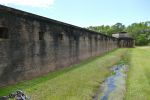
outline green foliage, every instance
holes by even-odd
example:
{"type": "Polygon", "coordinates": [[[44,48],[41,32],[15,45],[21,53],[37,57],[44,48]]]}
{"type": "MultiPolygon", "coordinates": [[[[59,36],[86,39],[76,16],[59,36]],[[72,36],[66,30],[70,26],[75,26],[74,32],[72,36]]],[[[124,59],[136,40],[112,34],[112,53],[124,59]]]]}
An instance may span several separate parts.
{"type": "Polygon", "coordinates": [[[112,31],[110,26],[106,25],[108,26],[101,25],[103,26],[91,26],[87,28],[90,30],[91,30],[102,33],[107,35],[111,35],[112,32],[110,31],[112,31]]]}
{"type": "Polygon", "coordinates": [[[148,41],[149,42],[146,36],[146,34],[140,34],[136,37],[136,41],[135,44],[138,45],[142,46],[143,45],[148,45],[148,41]]]}
{"type": "Polygon", "coordinates": [[[97,26],[92,26],[88,27],[88,29],[98,32],[108,35],[110,35],[110,36],[114,33],[122,32],[123,31],[127,31],[131,37],[133,37],[135,40],[136,45],[146,45],[150,44],[150,21],[145,21],[147,22],[134,23],[126,27],[121,23],[116,23],[115,25],[109,26],[110,25],[103,26],[105,25],[97,26]]]}
{"type": "Polygon", "coordinates": [[[117,23],[111,27],[113,31],[113,33],[117,33],[125,30],[125,25],[124,25],[121,23],[117,23]]]}
{"type": "Polygon", "coordinates": [[[109,26],[110,25],[103,26],[105,25],[97,26],[91,26],[87,28],[87,29],[91,30],[105,34],[110,36],[114,33],[115,33],[119,32],[124,31],[125,27],[126,26],[121,23],[116,23],[115,25],[109,26]]]}
{"type": "Polygon", "coordinates": [[[148,45],[146,44],[150,43],[150,23],[148,20],[147,22],[135,23],[132,24],[127,27],[126,30],[129,34],[131,36],[135,39],[136,46],[137,45],[148,45]]]}

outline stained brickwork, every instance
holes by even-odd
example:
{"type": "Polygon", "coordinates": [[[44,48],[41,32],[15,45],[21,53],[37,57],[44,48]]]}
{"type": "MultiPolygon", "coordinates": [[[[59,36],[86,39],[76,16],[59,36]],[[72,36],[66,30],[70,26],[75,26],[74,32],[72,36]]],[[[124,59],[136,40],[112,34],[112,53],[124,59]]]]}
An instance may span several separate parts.
{"type": "Polygon", "coordinates": [[[7,31],[0,31],[0,34],[7,34],[7,38],[0,37],[0,86],[2,86],[15,83],[21,80],[30,79],[34,77],[42,75],[47,73],[53,71],[75,64],[81,61],[91,57],[98,56],[104,53],[112,50],[118,47],[118,39],[113,37],[108,36],[98,33],[91,31],[75,26],[61,22],[50,19],[32,14],[10,8],[0,5],[0,28],[7,31]]]}

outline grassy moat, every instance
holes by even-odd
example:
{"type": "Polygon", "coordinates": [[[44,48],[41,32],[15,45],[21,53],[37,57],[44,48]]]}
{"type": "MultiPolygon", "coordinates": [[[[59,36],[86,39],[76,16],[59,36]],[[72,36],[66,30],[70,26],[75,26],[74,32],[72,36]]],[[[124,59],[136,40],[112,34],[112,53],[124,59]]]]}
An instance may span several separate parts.
{"type": "Polygon", "coordinates": [[[124,63],[128,64],[129,66],[127,74],[126,83],[126,91],[124,94],[124,99],[127,100],[150,100],[150,60],[150,47],[137,47],[135,48],[125,48],[117,49],[102,56],[94,58],[89,59],[80,63],[80,64],[75,65],[68,68],[62,69],[62,70],[50,73],[47,75],[43,76],[27,81],[18,83],[18,84],[6,87],[0,88],[0,96],[8,95],[10,93],[19,89],[20,90],[24,91],[32,100],[92,100],[94,95],[106,78],[112,74],[110,68],[117,64],[124,63]]]}

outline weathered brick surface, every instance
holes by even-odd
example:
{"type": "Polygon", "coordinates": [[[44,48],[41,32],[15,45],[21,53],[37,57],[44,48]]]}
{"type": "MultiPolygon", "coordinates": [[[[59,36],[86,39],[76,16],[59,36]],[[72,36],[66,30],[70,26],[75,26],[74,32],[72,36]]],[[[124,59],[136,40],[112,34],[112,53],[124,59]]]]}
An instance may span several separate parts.
{"type": "Polygon", "coordinates": [[[8,28],[9,39],[0,40],[0,86],[3,86],[9,84],[15,83],[21,80],[28,79],[56,70],[79,62],[90,57],[98,56],[108,51],[110,51],[118,47],[118,39],[104,35],[84,29],[71,25],[56,21],[42,17],[31,14],[0,6],[0,27],[4,27],[8,28]],[[42,40],[39,40],[39,31],[44,33],[42,40]]]}

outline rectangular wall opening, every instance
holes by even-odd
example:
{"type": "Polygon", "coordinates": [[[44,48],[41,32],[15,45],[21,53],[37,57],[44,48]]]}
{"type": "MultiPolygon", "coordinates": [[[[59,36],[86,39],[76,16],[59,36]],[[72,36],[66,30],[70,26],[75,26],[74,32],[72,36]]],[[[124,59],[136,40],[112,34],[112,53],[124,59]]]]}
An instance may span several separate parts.
{"type": "Polygon", "coordinates": [[[60,41],[64,40],[64,37],[62,33],[60,34],[59,35],[59,40],[62,40],[60,41]]]}
{"type": "Polygon", "coordinates": [[[44,32],[39,32],[39,40],[44,40],[44,32]]]}
{"type": "Polygon", "coordinates": [[[9,38],[8,29],[5,27],[0,27],[0,39],[8,39],[9,38]]]}

